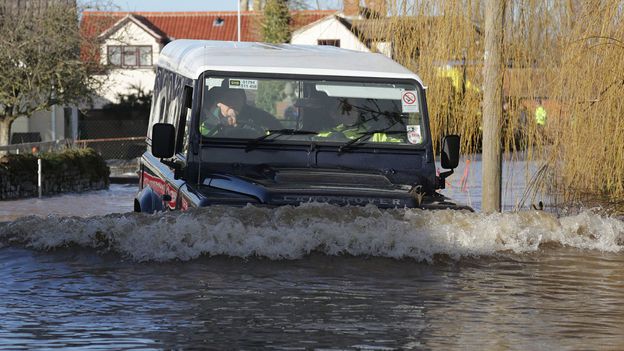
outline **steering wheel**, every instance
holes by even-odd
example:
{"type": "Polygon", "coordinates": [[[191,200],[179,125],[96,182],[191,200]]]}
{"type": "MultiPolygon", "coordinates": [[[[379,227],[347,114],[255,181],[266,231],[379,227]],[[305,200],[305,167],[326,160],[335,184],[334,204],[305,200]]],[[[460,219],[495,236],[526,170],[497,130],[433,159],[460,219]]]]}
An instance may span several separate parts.
{"type": "Polygon", "coordinates": [[[265,129],[252,123],[251,121],[247,120],[240,120],[237,126],[219,125],[214,135],[215,137],[234,138],[256,138],[261,136],[266,133],[265,129]]]}
{"type": "Polygon", "coordinates": [[[238,126],[234,128],[236,128],[245,130],[249,132],[253,132],[255,133],[257,137],[264,135],[266,133],[266,129],[256,124],[253,120],[249,119],[241,119],[237,121],[238,126]]]}

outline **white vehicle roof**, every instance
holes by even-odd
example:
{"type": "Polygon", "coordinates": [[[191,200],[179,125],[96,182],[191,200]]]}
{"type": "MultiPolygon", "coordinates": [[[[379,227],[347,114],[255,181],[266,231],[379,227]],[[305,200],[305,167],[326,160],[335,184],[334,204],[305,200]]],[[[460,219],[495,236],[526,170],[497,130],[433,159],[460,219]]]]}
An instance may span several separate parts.
{"type": "Polygon", "coordinates": [[[408,79],[415,79],[422,85],[421,79],[415,74],[394,61],[381,54],[355,51],[328,46],[277,44],[271,44],[251,42],[214,41],[198,40],[175,40],[165,46],[159,56],[158,66],[162,67],[192,79],[198,79],[202,72],[209,71],[264,73],[356,77],[408,79]]]}

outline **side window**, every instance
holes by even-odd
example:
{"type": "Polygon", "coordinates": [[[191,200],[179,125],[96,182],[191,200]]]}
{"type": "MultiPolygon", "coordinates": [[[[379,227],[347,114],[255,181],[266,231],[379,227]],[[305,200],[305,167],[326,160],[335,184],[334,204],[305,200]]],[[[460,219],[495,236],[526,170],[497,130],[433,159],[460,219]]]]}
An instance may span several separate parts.
{"type": "Polygon", "coordinates": [[[162,69],[158,69],[156,73],[154,88],[152,92],[152,100],[148,127],[147,134],[148,139],[151,139],[151,134],[153,125],[159,122],[159,104],[160,102],[158,98],[160,97],[162,89],[162,83],[163,73],[162,69]]]}
{"type": "Polygon", "coordinates": [[[159,98],[158,108],[159,112],[159,123],[165,123],[167,107],[167,99],[165,95],[163,89],[163,93],[159,98]]]}
{"type": "Polygon", "coordinates": [[[173,99],[169,99],[168,109],[166,110],[164,118],[165,118],[164,122],[167,123],[171,124],[175,126],[176,125],[178,121],[179,107],[180,98],[176,95],[173,99]]]}
{"type": "Polygon", "coordinates": [[[191,119],[193,88],[189,86],[184,86],[184,97],[181,114],[177,128],[178,134],[176,140],[176,152],[186,154],[188,150],[190,123],[191,119]]]}

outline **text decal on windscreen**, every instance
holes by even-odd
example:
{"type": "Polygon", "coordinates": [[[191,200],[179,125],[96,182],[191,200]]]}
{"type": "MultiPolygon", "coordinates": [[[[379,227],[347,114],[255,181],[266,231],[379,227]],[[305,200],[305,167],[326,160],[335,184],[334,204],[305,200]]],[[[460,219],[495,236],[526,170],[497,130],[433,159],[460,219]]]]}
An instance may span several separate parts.
{"type": "Polygon", "coordinates": [[[258,81],[256,80],[244,79],[230,79],[229,82],[229,88],[232,89],[258,90],[258,81]]]}

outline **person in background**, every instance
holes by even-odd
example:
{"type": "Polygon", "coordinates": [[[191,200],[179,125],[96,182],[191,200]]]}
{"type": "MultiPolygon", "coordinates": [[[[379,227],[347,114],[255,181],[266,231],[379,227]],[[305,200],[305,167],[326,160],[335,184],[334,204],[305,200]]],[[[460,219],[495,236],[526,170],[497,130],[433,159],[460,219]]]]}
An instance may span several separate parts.
{"type": "Polygon", "coordinates": [[[547,112],[542,103],[542,99],[538,99],[537,102],[537,106],[535,112],[535,121],[538,126],[543,127],[546,125],[547,119],[547,112]]]}

